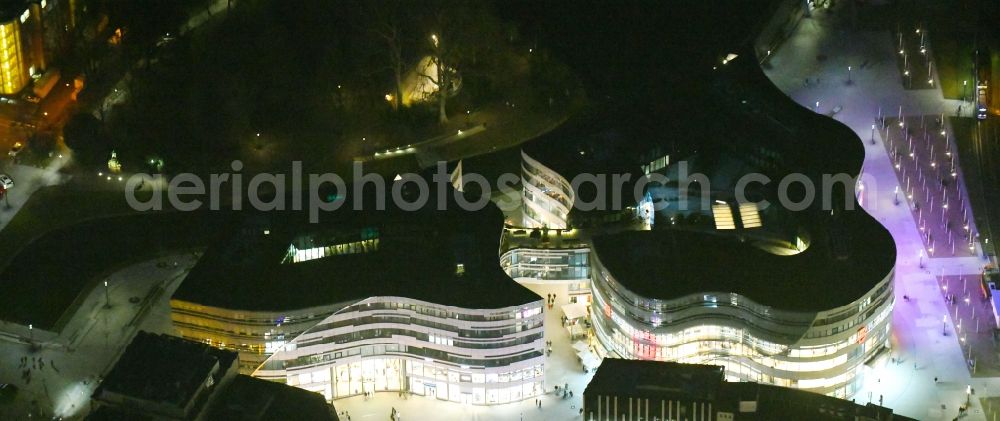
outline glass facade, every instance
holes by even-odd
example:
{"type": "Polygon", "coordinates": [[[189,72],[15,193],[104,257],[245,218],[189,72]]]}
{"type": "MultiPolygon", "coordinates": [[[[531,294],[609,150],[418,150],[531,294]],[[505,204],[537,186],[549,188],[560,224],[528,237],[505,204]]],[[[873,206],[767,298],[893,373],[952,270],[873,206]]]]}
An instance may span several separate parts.
{"type": "Polygon", "coordinates": [[[522,182],[523,222],[526,227],[537,228],[545,227],[549,228],[562,229],[567,227],[568,216],[575,200],[575,193],[570,184],[564,177],[522,152],[522,182]]]}
{"type": "Polygon", "coordinates": [[[18,93],[28,82],[29,78],[23,50],[24,46],[22,42],[21,23],[15,19],[4,23],[0,23],[0,93],[9,95],[18,93]]]}
{"type": "Polygon", "coordinates": [[[455,308],[399,297],[374,297],[344,307],[293,339],[261,365],[254,376],[284,382],[321,393],[329,400],[371,392],[400,391],[456,402],[485,405],[518,401],[544,393],[544,347],[542,301],[520,306],[488,310],[455,308]]]}
{"type": "Polygon", "coordinates": [[[512,279],[527,278],[538,280],[589,282],[590,278],[589,249],[584,248],[574,249],[543,249],[517,248],[505,252],[501,257],[501,266],[512,279]]]}
{"type": "Polygon", "coordinates": [[[624,358],[721,365],[725,367],[727,378],[734,381],[752,381],[799,388],[843,398],[851,397],[862,386],[863,364],[884,348],[888,342],[893,299],[892,272],[868,293],[850,305],[817,313],[784,311],[761,305],[735,293],[706,293],[666,300],[641,297],[624,288],[600,263],[599,258],[592,256],[594,278],[592,286],[593,294],[594,334],[607,350],[624,358]]]}

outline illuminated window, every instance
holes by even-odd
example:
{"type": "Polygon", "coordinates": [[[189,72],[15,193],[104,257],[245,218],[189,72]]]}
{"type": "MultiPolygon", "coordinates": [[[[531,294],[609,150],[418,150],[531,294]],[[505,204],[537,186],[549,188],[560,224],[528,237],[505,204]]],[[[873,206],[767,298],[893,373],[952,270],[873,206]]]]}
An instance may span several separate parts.
{"type": "Polygon", "coordinates": [[[713,205],[712,208],[716,229],[723,230],[736,229],[732,211],[728,204],[722,203],[713,205]]]}
{"type": "Polygon", "coordinates": [[[752,228],[761,227],[762,225],[760,218],[760,214],[756,204],[754,203],[741,203],[739,206],[740,217],[744,228],[752,228]]]}

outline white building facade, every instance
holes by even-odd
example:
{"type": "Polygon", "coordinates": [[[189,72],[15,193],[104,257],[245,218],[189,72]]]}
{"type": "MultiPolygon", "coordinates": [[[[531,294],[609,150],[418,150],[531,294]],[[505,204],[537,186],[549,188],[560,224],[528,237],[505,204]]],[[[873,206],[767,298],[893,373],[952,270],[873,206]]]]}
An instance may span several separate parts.
{"type": "Polygon", "coordinates": [[[487,405],[514,402],[544,393],[544,346],[542,301],[495,309],[469,309],[435,304],[403,297],[374,297],[349,304],[286,344],[284,348],[273,355],[253,374],[258,377],[283,382],[322,394],[329,400],[373,392],[405,392],[464,404],[487,405]]]}

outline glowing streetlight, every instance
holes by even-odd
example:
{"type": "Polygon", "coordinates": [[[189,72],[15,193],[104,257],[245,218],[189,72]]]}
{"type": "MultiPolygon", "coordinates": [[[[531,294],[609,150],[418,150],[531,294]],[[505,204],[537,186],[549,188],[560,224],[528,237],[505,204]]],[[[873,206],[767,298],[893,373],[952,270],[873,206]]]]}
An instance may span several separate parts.
{"type": "Polygon", "coordinates": [[[105,288],[106,301],[105,308],[109,308],[111,307],[110,300],[109,286],[108,281],[105,280],[103,283],[105,288]]]}
{"type": "Polygon", "coordinates": [[[430,37],[435,48],[439,46],[439,39],[437,35],[435,34],[431,34],[430,37]]]}

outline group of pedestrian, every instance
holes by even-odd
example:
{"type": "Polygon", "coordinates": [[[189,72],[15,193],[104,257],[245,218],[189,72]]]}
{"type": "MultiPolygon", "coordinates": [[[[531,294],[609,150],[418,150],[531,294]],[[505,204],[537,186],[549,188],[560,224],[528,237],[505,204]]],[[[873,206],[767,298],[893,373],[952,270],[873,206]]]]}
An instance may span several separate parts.
{"type": "Polygon", "coordinates": [[[535,403],[537,408],[541,409],[541,401],[540,399],[536,399],[535,403]]]}
{"type": "Polygon", "coordinates": [[[821,80],[817,77],[814,82],[812,82],[809,78],[805,78],[804,86],[810,86],[811,83],[814,83],[814,84],[819,85],[821,80]]]}
{"type": "MultiPolygon", "coordinates": [[[[22,380],[24,380],[26,384],[30,384],[32,370],[41,370],[45,368],[45,361],[40,357],[30,357],[30,367],[28,366],[29,362],[29,356],[23,356],[19,362],[19,368],[23,368],[22,375],[22,380]]],[[[54,364],[54,360],[49,360],[49,366],[58,373],[58,370],[54,364]]]]}
{"type": "Polygon", "coordinates": [[[556,294],[547,294],[547,305],[550,310],[553,306],[556,298],[556,294]]]}
{"type": "Polygon", "coordinates": [[[573,393],[572,391],[568,389],[568,383],[565,383],[563,387],[561,389],[559,385],[555,385],[554,387],[556,394],[565,399],[566,398],[571,398],[573,397],[573,393]]]}
{"type": "Polygon", "coordinates": [[[552,342],[553,341],[550,340],[546,341],[546,355],[549,356],[551,355],[552,351],[552,342]]]}
{"type": "Polygon", "coordinates": [[[348,421],[352,420],[351,419],[351,417],[348,411],[342,411],[341,413],[340,411],[341,419],[345,419],[348,421]]]}

